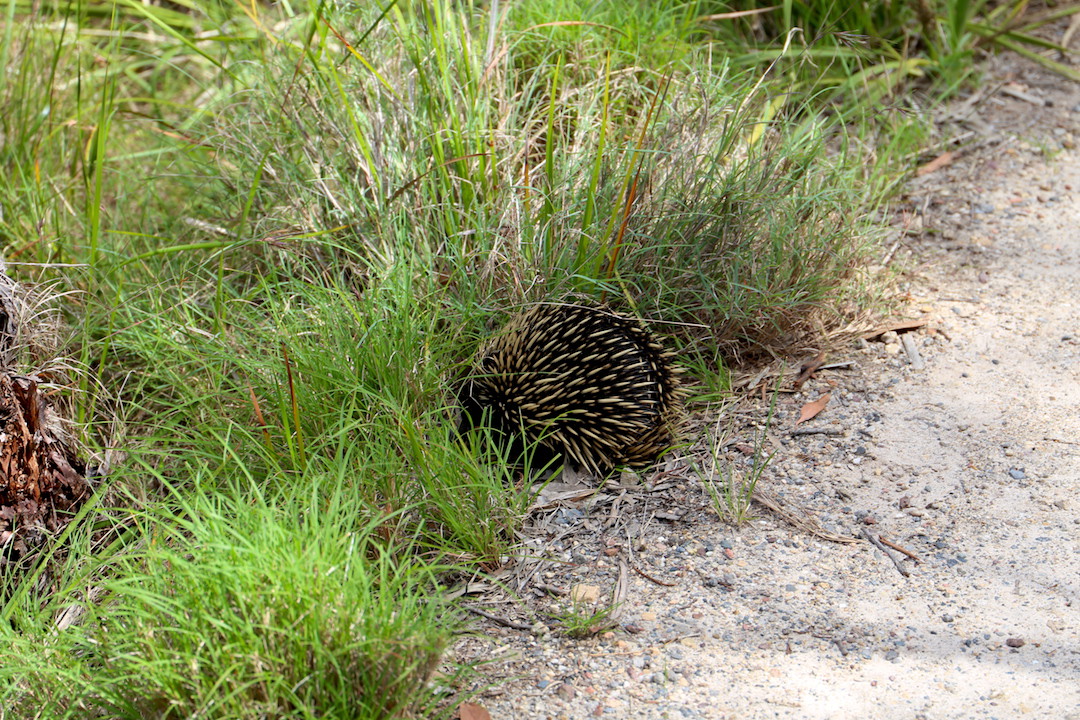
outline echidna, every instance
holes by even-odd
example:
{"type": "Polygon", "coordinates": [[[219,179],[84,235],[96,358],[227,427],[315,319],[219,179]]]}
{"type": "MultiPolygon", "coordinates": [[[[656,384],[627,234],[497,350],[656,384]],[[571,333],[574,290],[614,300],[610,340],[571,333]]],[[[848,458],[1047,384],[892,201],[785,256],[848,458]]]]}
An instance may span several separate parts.
{"type": "Polygon", "coordinates": [[[511,455],[520,458],[527,444],[534,453],[532,466],[538,467],[559,455],[567,463],[600,475],[619,465],[641,467],[651,464],[673,444],[681,422],[683,391],[680,387],[679,371],[669,363],[673,354],[665,350],[639,320],[599,307],[541,303],[513,317],[501,331],[481,348],[474,372],[461,388],[462,433],[484,423],[509,446],[511,455]]]}

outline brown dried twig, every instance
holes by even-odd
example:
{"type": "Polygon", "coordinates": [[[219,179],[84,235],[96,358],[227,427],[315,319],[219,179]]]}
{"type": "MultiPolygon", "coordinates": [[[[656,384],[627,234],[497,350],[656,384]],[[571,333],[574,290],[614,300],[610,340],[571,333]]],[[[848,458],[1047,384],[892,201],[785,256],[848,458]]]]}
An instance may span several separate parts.
{"type": "Polygon", "coordinates": [[[846,430],[839,428],[804,427],[806,428],[796,428],[788,434],[793,437],[812,435],[825,435],[831,437],[839,437],[845,435],[846,430]]]}
{"type": "Polygon", "coordinates": [[[865,528],[861,528],[861,534],[872,544],[889,558],[893,563],[899,572],[905,577],[910,577],[910,572],[904,567],[901,564],[882,542],[872,536],[865,528]]]}
{"type": "Polygon", "coordinates": [[[479,609],[468,605],[462,605],[463,608],[475,614],[507,627],[520,630],[531,631],[532,625],[516,622],[479,609]]]}
{"type": "Polygon", "coordinates": [[[801,514],[797,514],[791,510],[783,506],[777,498],[757,487],[751,496],[752,500],[760,504],[793,526],[822,539],[843,544],[857,542],[854,538],[829,532],[823,528],[817,518],[804,509],[801,514]]]}
{"type": "Polygon", "coordinates": [[[677,583],[663,581],[653,577],[643,571],[635,565],[631,563],[629,567],[642,577],[658,585],[668,587],[673,587],[677,585],[677,583]]]}
{"type": "Polygon", "coordinates": [[[913,552],[887,539],[883,536],[879,535],[878,538],[881,543],[897,551],[902,553],[916,562],[921,564],[923,562],[920,557],[913,552]]]}
{"type": "Polygon", "coordinates": [[[798,391],[806,381],[812,377],[817,370],[825,363],[826,354],[823,350],[814,360],[804,363],[801,367],[801,372],[794,382],[793,386],[793,390],[798,391]]]}

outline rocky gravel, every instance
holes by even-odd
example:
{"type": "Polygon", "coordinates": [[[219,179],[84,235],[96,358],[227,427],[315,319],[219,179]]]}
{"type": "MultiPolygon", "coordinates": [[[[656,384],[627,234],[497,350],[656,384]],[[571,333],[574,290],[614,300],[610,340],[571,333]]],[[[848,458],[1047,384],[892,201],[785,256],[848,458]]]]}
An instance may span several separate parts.
{"type": "MultiPolygon", "coordinates": [[[[758,486],[803,521],[795,524],[755,503],[749,521],[738,527],[720,520],[693,464],[681,458],[641,482],[627,477],[586,498],[568,491],[534,513],[524,554],[504,572],[502,591],[475,594],[475,606],[518,627],[482,619],[455,648],[459,660],[485,660],[475,700],[495,718],[1045,718],[1080,719],[1080,150],[1080,89],[1017,59],[995,59],[980,92],[956,104],[944,121],[976,138],[949,163],[914,180],[896,217],[896,237],[888,261],[902,271],[903,315],[922,326],[848,341],[828,359],[854,364],[820,371],[796,393],[781,393],[766,431],[767,403],[731,409],[725,451],[743,477],[752,470],[754,440],[766,432],[766,452],[777,451],[758,486]],[[826,409],[793,432],[802,406],[830,392],[826,409]],[[596,634],[573,640],[563,630],[574,621],[596,634]],[[868,537],[893,543],[888,558],[868,537]],[[601,610],[618,600],[609,618],[601,610]]],[[[701,430],[710,443],[718,436],[711,426],[701,430]]]]}

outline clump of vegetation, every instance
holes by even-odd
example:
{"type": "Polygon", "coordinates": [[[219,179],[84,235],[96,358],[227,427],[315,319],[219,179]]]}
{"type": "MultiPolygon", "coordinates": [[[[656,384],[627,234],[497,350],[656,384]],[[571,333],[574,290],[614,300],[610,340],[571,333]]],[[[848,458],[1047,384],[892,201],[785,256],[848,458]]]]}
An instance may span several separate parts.
{"type": "Polygon", "coordinates": [[[617,627],[615,616],[618,606],[614,604],[597,605],[581,598],[571,598],[569,605],[552,613],[551,617],[566,636],[575,639],[583,639],[592,637],[617,627]]]}
{"type": "Polygon", "coordinates": [[[44,651],[34,647],[54,619],[34,612],[16,619],[21,633],[7,632],[8,652],[24,661],[4,663],[0,675],[18,714],[102,714],[116,718],[213,716],[244,717],[288,716],[301,711],[322,716],[374,718],[405,717],[433,702],[426,685],[439,665],[450,634],[461,622],[441,598],[436,565],[412,562],[401,538],[384,539],[379,532],[395,518],[357,518],[348,483],[340,474],[306,473],[290,486],[270,493],[255,484],[208,487],[206,471],[193,468],[191,487],[165,495],[165,502],[127,515],[128,526],[145,544],[140,550],[119,552],[82,575],[85,584],[70,589],[55,634],[44,651]]]}

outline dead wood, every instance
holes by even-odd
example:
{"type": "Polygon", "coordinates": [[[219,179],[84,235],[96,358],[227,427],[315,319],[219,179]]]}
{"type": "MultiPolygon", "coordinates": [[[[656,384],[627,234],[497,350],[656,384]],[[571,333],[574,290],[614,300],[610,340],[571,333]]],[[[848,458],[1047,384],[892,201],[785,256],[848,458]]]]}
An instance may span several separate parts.
{"type": "Polygon", "coordinates": [[[72,514],[90,493],[85,464],[79,459],[48,399],[42,394],[38,377],[0,372],[0,552],[6,561],[18,560],[31,548],[42,543],[45,537],[59,532],[72,514]]]}

